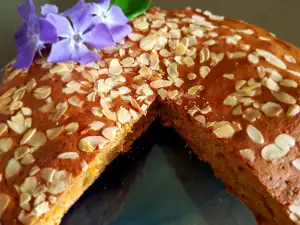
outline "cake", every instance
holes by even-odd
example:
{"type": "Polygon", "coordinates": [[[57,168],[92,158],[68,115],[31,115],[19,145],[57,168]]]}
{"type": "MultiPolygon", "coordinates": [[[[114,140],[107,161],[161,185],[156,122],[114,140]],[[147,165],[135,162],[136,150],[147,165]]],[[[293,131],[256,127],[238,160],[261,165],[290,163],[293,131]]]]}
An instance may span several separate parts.
{"type": "MultiPolygon", "coordinates": [[[[57,225],[68,209],[104,170],[107,165],[120,154],[126,154],[132,144],[158,116],[164,125],[173,127],[199,157],[211,165],[215,173],[227,186],[228,190],[245,202],[255,215],[259,224],[300,224],[300,201],[299,186],[300,182],[299,133],[299,102],[300,52],[298,48],[279,39],[273,34],[242,21],[229,19],[198,9],[163,10],[158,8],[153,8],[129,22],[133,30],[116,44],[93,52],[93,57],[102,57],[90,63],[78,62],[86,59],[75,55],[75,62],[52,62],[59,53],[52,50],[48,58],[37,54],[28,68],[16,68],[31,59],[19,53],[16,62],[12,62],[6,66],[3,82],[0,88],[0,152],[0,217],[1,225],[57,225]]],[[[50,21],[59,21],[54,12],[50,16],[50,21]]],[[[48,21],[47,30],[52,29],[48,21]]],[[[63,54],[70,50],[65,47],[63,54]]],[[[23,39],[17,36],[17,42],[23,39]]]]}

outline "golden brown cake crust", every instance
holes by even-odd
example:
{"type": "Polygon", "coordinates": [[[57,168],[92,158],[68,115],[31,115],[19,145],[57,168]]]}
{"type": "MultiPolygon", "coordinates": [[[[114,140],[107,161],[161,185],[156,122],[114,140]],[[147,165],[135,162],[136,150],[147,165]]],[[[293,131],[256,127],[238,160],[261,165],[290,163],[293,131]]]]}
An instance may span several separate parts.
{"type": "Polygon", "coordinates": [[[169,10],[165,11],[155,8],[133,21],[133,33],[118,45],[100,52],[102,59],[98,62],[83,66],[74,63],[50,64],[38,58],[28,71],[13,70],[10,65],[6,68],[5,84],[0,87],[0,136],[0,171],[2,178],[0,185],[0,210],[2,225],[19,224],[29,216],[38,220],[40,216],[47,213],[72,180],[92,163],[100,152],[110,148],[116,139],[129,131],[135,122],[143,115],[159,95],[162,104],[171,105],[180,118],[190,118],[196,128],[201,127],[208,141],[221,143],[224,153],[246,166],[259,181],[262,189],[267,190],[272,201],[279,205],[285,221],[300,223],[299,173],[300,167],[299,150],[299,104],[300,52],[298,48],[280,40],[264,30],[241,21],[228,19],[214,15],[207,11],[189,9],[169,10]],[[33,205],[38,195],[40,199],[33,205]]]}

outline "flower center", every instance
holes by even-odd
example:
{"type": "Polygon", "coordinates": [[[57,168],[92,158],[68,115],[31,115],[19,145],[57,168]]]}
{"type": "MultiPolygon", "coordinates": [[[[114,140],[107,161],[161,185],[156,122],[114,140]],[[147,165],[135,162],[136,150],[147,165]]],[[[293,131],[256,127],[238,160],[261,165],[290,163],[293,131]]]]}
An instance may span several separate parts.
{"type": "Polygon", "coordinates": [[[79,43],[82,39],[80,35],[79,34],[75,34],[73,37],[73,40],[77,43],[79,43]]]}

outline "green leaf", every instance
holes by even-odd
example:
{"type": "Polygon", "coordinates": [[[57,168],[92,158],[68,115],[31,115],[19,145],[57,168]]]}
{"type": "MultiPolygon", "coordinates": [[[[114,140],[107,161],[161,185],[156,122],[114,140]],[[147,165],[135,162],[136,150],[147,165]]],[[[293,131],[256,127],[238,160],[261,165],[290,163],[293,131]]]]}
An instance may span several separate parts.
{"type": "Polygon", "coordinates": [[[131,20],[136,17],[140,15],[146,11],[150,6],[151,2],[151,0],[112,0],[111,5],[115,5],[119,6],[127,17],[131,20]]]}

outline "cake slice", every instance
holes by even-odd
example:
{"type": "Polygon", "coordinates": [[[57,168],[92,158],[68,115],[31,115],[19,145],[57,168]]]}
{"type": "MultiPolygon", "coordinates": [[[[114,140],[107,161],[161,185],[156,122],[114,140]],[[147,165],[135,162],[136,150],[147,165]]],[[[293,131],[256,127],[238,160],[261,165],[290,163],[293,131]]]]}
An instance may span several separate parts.
{"type": "Polygon", "coordinates": [[[12,225],[21,224],[38,225],[59,224],[64,213],[117,155],[128,150],[131,144],[159,114],[164,124],[173,126],[200,158],[210,163],[215,170],[216,175],[226,183],[230,191],[240,197],[252,210],[261,224],[300,224],[299,173],[300,168],[299,151],[299,84],[300,70],[299,66],[300,52],[298,48],[280,40],[270,33],[241,21],[229,19],[196,9],[163,10],[154,8],[131,22],[133,32],[115,46],[97,52],[103,59],[86,65],[80,65],[74,62],[53,64],[40,57],[35,58],[34,63],[26,70],[12,69],[12,63],[6,67],[4,83],[0,88],[0,149],[2,153],[0,157],[0,205],[1,225],[12,225]]]}

